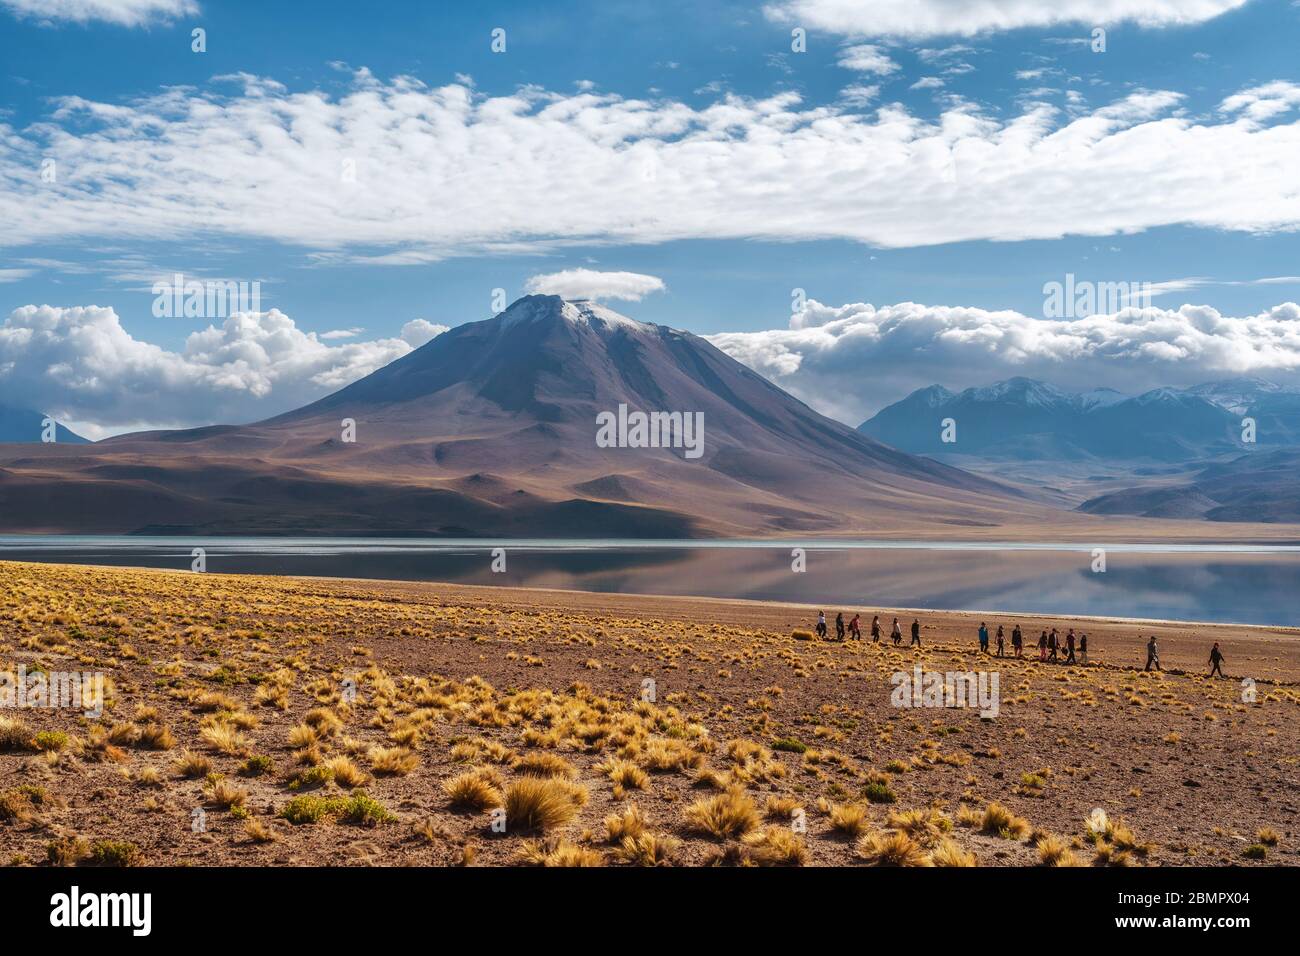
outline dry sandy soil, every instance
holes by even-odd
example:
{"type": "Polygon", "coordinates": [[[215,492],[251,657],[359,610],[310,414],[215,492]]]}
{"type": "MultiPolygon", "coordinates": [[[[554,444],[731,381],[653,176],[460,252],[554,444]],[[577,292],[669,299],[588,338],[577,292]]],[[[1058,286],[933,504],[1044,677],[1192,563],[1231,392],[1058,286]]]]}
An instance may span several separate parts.
{"type": "Polygon", "coordinates": [[[923,648],[804,640],[813,611],[789,605],[416,584],[263,577],[1,563],[0,670],[103,671],[111,684],[100,720],[70,709],[16,709],[0,714],[0,860],[13,865],[95,863],[285,865],[752,863],[963,865],[1209,865],[1298,863],[1300,635],[1296,630],[1024,617],[1027,634],[1052,626],[1089,633],[1091,667],[980,657],[971,615],[921,611],[923,648]],[[936,671],[997,670],[1001,712],[989,721],[967,708],[894,708],[890,675],[917,665],[936,671]],[[1232,680],[1207,680],[1205,661],[1211,640],[1221,641],[1232,680]],[[1146,634],[1160,636],[1165,673],[1140,674],[1146,634]],[[1243,702],[1242,677],[1256,681],[1255,702],[1243,702]]]}

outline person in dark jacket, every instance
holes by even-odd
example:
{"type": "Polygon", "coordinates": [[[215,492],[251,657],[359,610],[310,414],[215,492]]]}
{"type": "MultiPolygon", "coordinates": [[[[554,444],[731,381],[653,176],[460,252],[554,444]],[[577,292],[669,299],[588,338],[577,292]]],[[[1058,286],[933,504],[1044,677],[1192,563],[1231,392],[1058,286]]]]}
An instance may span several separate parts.
{"type": "Polygon", "coordinates": [[[838,612],[835,621],[836,626],[837,640],[842,642],[845,638],[845,624],[842,612],[838,612]]]}
{"type": "Polygon", "coordinates": [[[921,646],[920,629],[919,621],[915,618],[911,625],[911,640],[908,646],[921,646]]]}
{"type": "Polygon", "coordinates": [[[1147,660],[1144,670],[1148,671],[1154,666],[1157,671],[1161,670],[1158,654],[1157,642],[1155,635],[1151,635],[1147,647],[1147,660]]]}
{"type": "Polygon", "coordinates": [[[881,634],[879,615],[873,615],[873,620],[871,624],[871,635],[873,643],[879,643],[881,634]]]}
{"type": "Polygon", "coordinates": [[[1013,629],[1012,634],[1012,645],[1015,658],[1023,658],[1023,633],[1018,623],[1013,629]]]}
{"type": "Polygon", "coordinates": [[[1225,677],[1221,667],[1224,657],[1219,648],[1219,644],[1215,642],[1211,650],[1209,660],[1211,667],[1209,676],[1213,677],[1216,672],[1220,677],[1225,677]]]}
{"type": "Polygon", "coordinates": [[[1076,638],[1073,629],[1070,628],[1066,637],[1066,644],[1067,656],[1064,662],[1066,664],[1076,664],[1075,652],[1076,638]]]}

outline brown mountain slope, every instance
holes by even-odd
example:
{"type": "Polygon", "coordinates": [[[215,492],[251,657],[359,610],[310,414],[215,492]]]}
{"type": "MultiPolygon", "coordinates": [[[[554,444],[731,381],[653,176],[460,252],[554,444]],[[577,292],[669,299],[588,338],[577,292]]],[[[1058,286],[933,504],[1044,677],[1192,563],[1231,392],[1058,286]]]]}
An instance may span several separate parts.
{"type": "Polygon", "coordinates": [[[580,537],[926,533],[1047,522],[1060,515],[1005,486],[892,448],[822,416],[693,334],[631,320],[594,304],[530,295],[494,318],[457,327],[360,381],[299,410],[253,425],[132,434],[85,446],[0,446],[0,527],[8,531],[486,535],[580,537]],[[633,411],[703,413],[704,433],[698,459],[681,448],[598,447],[597,416],[623,404],[633,411]],[[355,424],[355,441],[344,440],[348,421],[355,424]]]}

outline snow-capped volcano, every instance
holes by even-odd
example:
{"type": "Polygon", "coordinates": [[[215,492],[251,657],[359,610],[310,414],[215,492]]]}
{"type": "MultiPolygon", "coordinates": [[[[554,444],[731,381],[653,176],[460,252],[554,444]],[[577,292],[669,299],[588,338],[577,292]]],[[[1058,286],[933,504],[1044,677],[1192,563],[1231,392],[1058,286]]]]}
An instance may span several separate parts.
{"type": "MultiPolygon", "coordinates": [[[[1016,521],[1035,508],[1003,485],[894,449],[818,413],[694,334],[628,318],[597,303],[532,294],[491,318],[459,325],[405,356],[313,404],[258,424],[119,436],[94,446],[95,455],[46,467],[66,468],[71,482],[107,470],[119,479],[102,487],[94,516],[81,515],[80,530],[180,529],[553,536],[674,536],[877,532],[883,528],[1016,521]],[[686,416],[703,423],[699,454],[629,442],[612,447],[597,440],[600,417],[637,415],[686,416]],[[154,500],[147,513],[113,500],[114,493],[145,488],[154,500]]],[[[8,514],[33,514],[20,506],[8,514]]]]}

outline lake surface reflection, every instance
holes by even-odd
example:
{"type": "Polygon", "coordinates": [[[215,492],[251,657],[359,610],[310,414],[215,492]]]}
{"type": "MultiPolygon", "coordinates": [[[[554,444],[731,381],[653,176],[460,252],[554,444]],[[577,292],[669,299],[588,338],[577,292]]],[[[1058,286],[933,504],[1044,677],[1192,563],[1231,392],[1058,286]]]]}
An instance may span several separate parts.
{"type": "Polygon", "coordinates": [[[415,539],[214,538],[57,536],[0,536],[0,559],[190,569],[192,548],[204,548],[208,572],[354,577],[572,589],[588,591],[762,599],[849,610],[887,606],[1173,619],[1300,626],[1300,548],[1264,546],[1107,546],[1105,573],[1094,572],[1092,546],[950,542],[691,542],[459,541],[415,539]],[[792,547],[806,550],[806,572],[792,572],[792,547]],[[506,571],[494,574],[492,548],[505,548],[506,571]]]}

